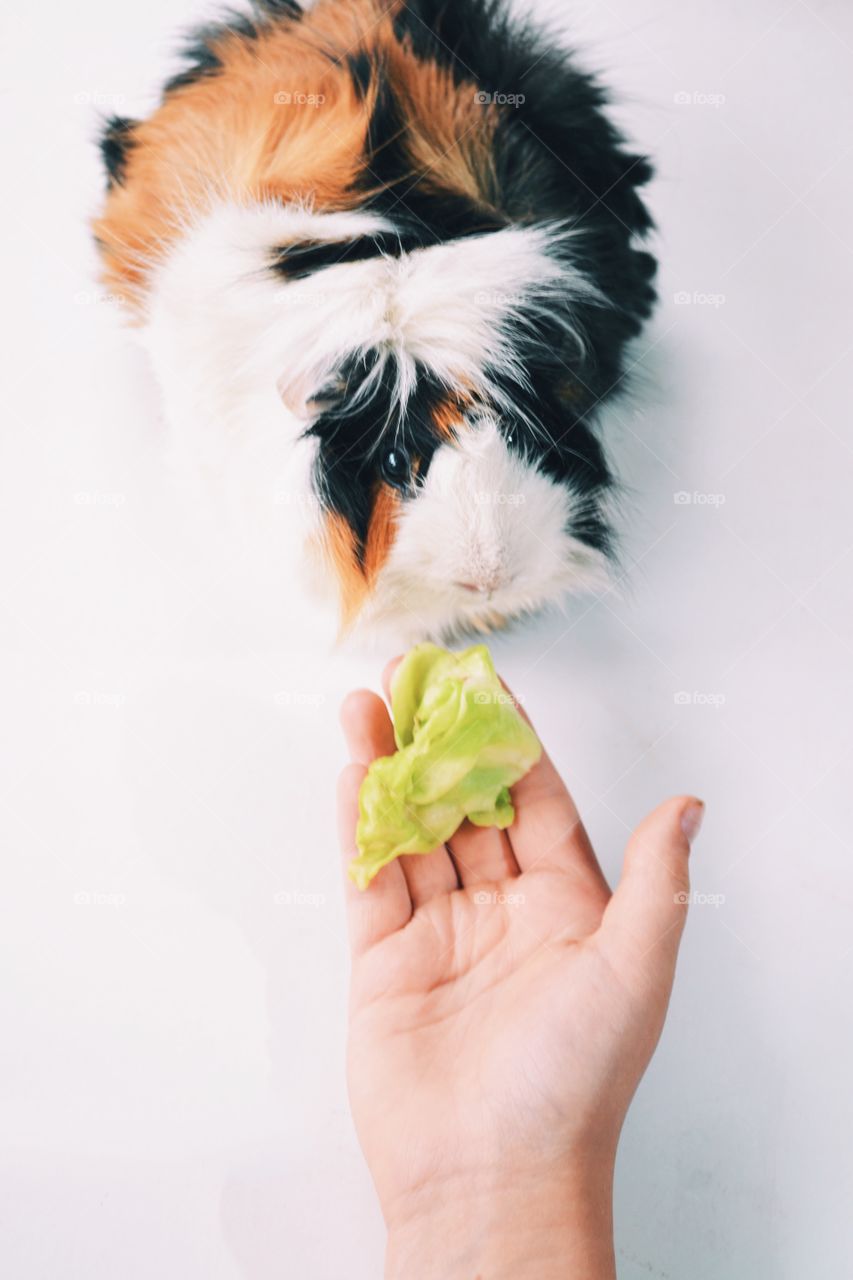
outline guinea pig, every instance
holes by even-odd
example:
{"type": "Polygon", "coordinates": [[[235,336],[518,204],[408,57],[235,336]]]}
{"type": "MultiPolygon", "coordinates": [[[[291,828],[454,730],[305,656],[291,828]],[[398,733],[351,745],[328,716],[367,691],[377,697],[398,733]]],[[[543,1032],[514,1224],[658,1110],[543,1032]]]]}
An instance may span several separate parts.
{"type": "Polygon", "coordinates": [[[256,0],[251,11],[196,32],[150,119],[109,119],[101,141],[109,189],[94,229],[108,289],[125,301],[152,354],[173,433],[201,470],[226,472],[239,452],[283,468],[300,518],[291,533],[312,573],[333,588],[344,629],[388,624],[422,639],[488,629],[604,582],[615,545],[610,512],[614,480],[596,428],[597,408],[624,387],[627,346],[653,308],[655,259],[638,246],[652,222],[637,190],[652,174],[648,160],[632,153],[605,114],[606,93],[554,40],[512,16],[501,0],[321,0],[304,12],[294,0],[256,0]]]}

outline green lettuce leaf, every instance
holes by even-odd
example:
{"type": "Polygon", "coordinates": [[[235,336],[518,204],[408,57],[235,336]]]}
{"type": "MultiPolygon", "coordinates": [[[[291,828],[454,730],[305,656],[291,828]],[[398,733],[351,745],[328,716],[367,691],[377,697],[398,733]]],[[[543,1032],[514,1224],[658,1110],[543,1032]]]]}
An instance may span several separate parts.
{"type": "Polygon", "coordinates": [[[420,644],[407,655],[396,670],[390,691],[397,753],[373,761],[361,787],[356,837],[359,856],[350,863],[349,874],[359,888],[364,890],[381,868],[401,854],[428,853],[450,839],[467,816],[475,825],[507,828],[515,818],[509,788],[526,774],[540,758],[542,746],[500,683],[487,647],[478,645],[456,654],[431,644],[420,644]]]}

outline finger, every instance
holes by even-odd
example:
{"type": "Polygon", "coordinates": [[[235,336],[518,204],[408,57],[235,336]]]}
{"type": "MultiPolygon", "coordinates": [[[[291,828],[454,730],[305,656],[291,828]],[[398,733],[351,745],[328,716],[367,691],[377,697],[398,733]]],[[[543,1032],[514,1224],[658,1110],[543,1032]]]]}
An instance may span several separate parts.
{"type": "MultiPolygon", "coordinates": [[[[522,872],[538,869],[567,871],[577,877],[579,885],[587,889],[604,903],[609,899],[610,891],[574,802],[557,769],[543,747],[541,758],[531,771],[512,788],[512,798],[517,815],[509,833],[514,855],[522,872]]],[[[532,721],[516,700],[517,710],[532,728],[532,721]]],[[[504,684],[510,696],[514,696],[509,688],[504,684]]]]}
{"type": "Polygon", "coordinates": [[[411,919],[412,905],[405,879],[398,860],[382,868],[366,890],[360,891],[348,876],[348,864],[357,855],[355,832],[358,815],[358,793],[367,770],[364,764],[352,763],[340,774],[337,795],[339,836],[344,862],[344,885],[349,935],[353,957],[358,956],[375,944],[402,927],[411,919]]]}
{"type": "Polygon", "coordinates": [[[391,684],[395,671],[403,659],[403,655],[398,655],[389,662],[383,670],[382,679],[382,685],[387,699],[390,705],[391,699],[391,684]]]}
{"type": "Polygon", "coordinates": [[[437,897],[444,896],[459,889],[460,885],[456,870],[446,848],[442,845],[429,854],[405,854],[399,859],[414,909],[419,908],[437,897]]]}
{"type": "Polygon", "coordinates": [[[686,919],[689,890],[688,864],[691,842],[698,833],[704,809],[701,802],[691,797],[679,797],[666,801],[642,822],[629,841],[619,884],[606,910],[601,927],[601,939],[626,961],[638,963],[644,959],[662,958],[673,966],[686,919]]]}
{"type": "Polygon", "coordinates": [[[340,718],[351,759],[359,764],[368,765],[376,758],[393,754],[396,749],[391,721],[386,706],[379,696],[368,690],[358,690],[348,695],[342,704],[340,718]]]}
{"type": "MultiPolygon", "coordinates": [[[[357,854],[355,833],[358,816],[358,792],[367,768],[375,758],[393,753],[395,747],[390,719],[383,700],[369,690],[360,690],[348,695],[341,708],[341,722],[351,757],[356,765],[342,775],[339,794],[339,815],[341,846],[347,863],[357,854]]],[[[392,863],[380,871],[366,891],[359,891],[346,875],[346,895],[350,934],[354,953],[364,949],[404,924],[411,918],[412,905],[404,877],[397,863],[392,863]]]]}
{"type": "MultiPolygon", "coordinates": [[[[368,765],[379,755],[394,754],[395,748],[392,724],[386,707],[381,698],[367,690],[361,690],[349,695],[343,704],[341,718],[351,755],[359,763],[368,765]]],[[[441,845],[431,854],[405,855],[398,861],[407,886],[409,901],[416,908],[439,894],[445,894],[459,888],[459,881],[455,869],[445,848],[441,845]]]]}
{"type": "Polygon", "coordinates": [[[460,883],[465,886],[517,876],[519,868],[506,832],[493,828],[480,828],[466,820],[449,842],[450,854],[455,865],[460,883]]]}

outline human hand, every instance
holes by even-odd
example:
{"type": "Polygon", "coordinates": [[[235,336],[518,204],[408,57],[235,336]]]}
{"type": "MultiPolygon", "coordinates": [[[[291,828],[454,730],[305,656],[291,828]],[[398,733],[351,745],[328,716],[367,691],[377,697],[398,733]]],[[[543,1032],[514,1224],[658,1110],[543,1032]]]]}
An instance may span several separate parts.
{"type": "MultiPolygon", "coordinates": [[[[580,1277],[597,1280],[614,1276],[611,1209],[613,1164],[623,1118],[663,1028],[686,911],[689,847],[701,820],[702,804],[688,796],[670,800],[645,819],[629,841],[619,888],[611,895],[572,800],[550,760],[543,759],[512,791],[517,819],[507,832],[464,825],[448,845],[428,855],[406,856],[385,867],[363,894],[346,879],[352,958],[348,1074],[352,1113],[388,1228],[387,1276],[419,1280],[517,1280],[580,1277]]],[[[358,790],[370,761],[395,750],[391,721],[383,700],[369,691],[349,695],[341,716],[352,760],[339,782],[340,834],[346,861],[354,856],[358,790]]]]}

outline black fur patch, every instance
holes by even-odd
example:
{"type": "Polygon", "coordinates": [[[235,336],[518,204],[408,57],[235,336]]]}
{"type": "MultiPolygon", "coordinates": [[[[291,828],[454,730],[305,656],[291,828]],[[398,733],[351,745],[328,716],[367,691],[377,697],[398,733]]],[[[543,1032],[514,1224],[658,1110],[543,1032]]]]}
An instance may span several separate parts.
{"type": "Polygon", "coordinates": [[[415,245],[409,240],[394,234],[362,235],[349,241],[312,241],[298,242],[284,246],[275,253],[274,266],[276,273],[289,280],[301,280],[321,270],[341,264],[367,260],[383,255],[397,257],[415,245]]]}
{"type": "Polygon", "coordinates": [[[232,35],[247,40],[256,40],[263,28],[275,22],[300,20],[303,12],[298,0],[253,0],[251,16],[234,12],[227,15],[221,22],[204,25],[193,31],[182,47],[181,54],[188,64],[185,69],[171,78],[164,86],[164,95],[192,84],[205,77],[218,74],[223,66],[216,47],[225,37],[232,35]]]}
{"type": "Polygon", "coordinates": [[[360,51],[354,54],[348,55],[346,60],[352,80],[361,98],[365,97],[370,87],[374,72],[374,61],[366,51],[360,51]]]}
{"type": "MultiPolygon", "coordinates": [[[[573,58],[542,32],[510,15],[503,0],[408,0],[394,21],[399,38],[409,42],[418,57],[435,61],[452,72],[461,92],[480,94],[498,106],[501,116],[494,143],[495,181],[489,199],[507,223],[527,225],[544,221],[564,221],[584,233],[576,261],[612,305],[606,308],[575,303],[574,312],[588,338],[589,355],[582,365],[575,359],[573,371],[586,390],[589,409],[619,386],[623,372],[623,350],[628,339],[638,334],[657,297],[650,283],[656,264],[650,254],[636,250],[634,242],[652,228],[651,218],[637,191],[653,174],[648,160],[625,151],[621,135],[602,112],[607,96],[596,80],[576,67],[573,58]]],[[[406,203],[417,203],[416,192],[408,193],[406,203]]]]}
{"type": "Polygon", "coordinates": [[[425,369],[418,370],[417,388],[400,415],[396,390],[396,367],[393,360],[386,362],[368,398],[359,403],[355,394],[377,367],[378,357],[348,359],[329,386],[318,392],[318,400],[331,400],[305,434],[319,442],[315,466],[315,489],[325,509],[343,517],[355,535],[359,558],[363,555],[375,499],[382,480],[382,464],[385,451],[401,447],[416,462],[418,479],[425,476],[436,448],[446,440],[435,426],[433,414],[446,397],[446,389],[425,369]]]}
{"type": "Polygon", "coordinates": [[[567,378],[566,362],[561,355],[565,340],[555,325],[549,334],[547,325],[543,325],[541,331],[520,341],[518,346],[528,377],[527,386],[507,381],[499,369],[490,371],[491,378],[512,408],[503,408],[496,415],[498,427],[509,448],[568,490],[575,498],[568,532],[585,543],[607,554],[613,552],[612,533],[604,514],[603,503],[613,484],[613,478],[601,443],[581,405],[568,405],[565,393],[567,378]]]}
{"type": "Polygon", "coordinates": [[[107,175],[109,185],[120,185],[124,179],[128,154],[134,143],[133,132],[137,122],[126,117],[112,116],[105,124],[100,141],[100,149],[107,175]]]}
{"type": "Polygon", "coordinates": [[[424,213],[441,211],[441,225],[448,234],[440,234],[435,225],[435,216],[431,225],[402,202],[389,207],[389,216],[397,222],[394,231],[356,237],[348,241],[301,241],[285,245],[275,251],[272,264],[275,273],[290,281],[305,279],[319,271],[338,265],[369,260],[382,256],[395,257],[453,239],[499,229],[486,219],[472,216],[470,203],[462,200],[457,204],[449,197],[435,196],[428,209],[423,203],[419,206],[424,213]],[[453,225],[455,234],[447,231],[453,225]]]}

